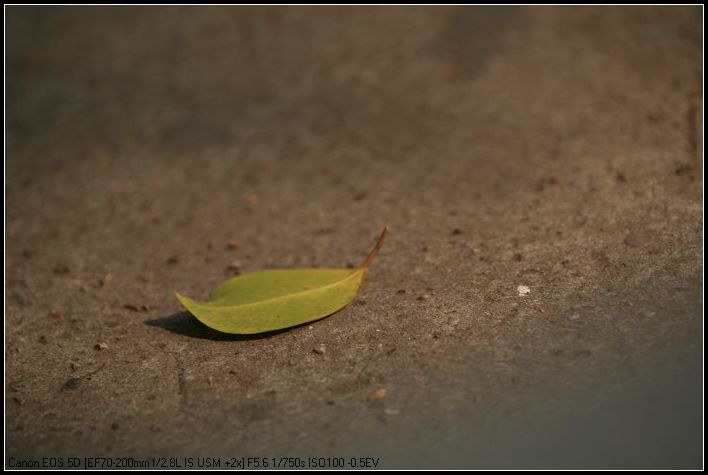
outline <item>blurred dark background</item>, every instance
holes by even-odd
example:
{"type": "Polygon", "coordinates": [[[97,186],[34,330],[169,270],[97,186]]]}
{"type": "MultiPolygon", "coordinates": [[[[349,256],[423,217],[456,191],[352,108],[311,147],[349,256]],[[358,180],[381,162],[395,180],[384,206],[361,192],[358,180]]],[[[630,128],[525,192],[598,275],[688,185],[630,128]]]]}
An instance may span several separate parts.
{"type": "Polygon", "coordinates": [[[6,11],[6,456],[151,456],[380,457],[384,467],[697,468],[702,465],[702,7],[9,7],[6,11]],[[341,266],[361,260],[385,223],[393,232],[354,305],[316,324],[259,339],[224,338],[204,330],[172,297],[175,289],[200,299],[230,274],[274,267],[341,266]],[[372,402],[367,395],[386,387],[386,398],[372,402]],[[532,291],[521,297],[519,284],[532,291]]]}

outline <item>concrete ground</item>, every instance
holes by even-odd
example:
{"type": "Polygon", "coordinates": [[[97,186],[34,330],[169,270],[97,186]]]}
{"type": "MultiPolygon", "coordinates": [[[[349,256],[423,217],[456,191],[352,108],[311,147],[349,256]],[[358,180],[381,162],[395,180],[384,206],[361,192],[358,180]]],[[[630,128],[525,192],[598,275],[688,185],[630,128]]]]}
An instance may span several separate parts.
{"type": "Polygon", "coordinates": [[[230,457],[373,457],[383,467],[701,468],[702,464],[702,174],[702,7],[416,8],[77,8],[7,7],[6,12],[6,74],[5,461],[60,457],[221,457],[221,469],[230,457]],[[392,232],[354,303],[327,319],[280,333],[250,338],[225,335],[206,328],[179,307],[174,290],[199,299],[236,271],[316,266],[339,267],[362,260],[385,224],[392,232]],[[372,401],[369,395],[383,387],[386,396],[372,401]]]}

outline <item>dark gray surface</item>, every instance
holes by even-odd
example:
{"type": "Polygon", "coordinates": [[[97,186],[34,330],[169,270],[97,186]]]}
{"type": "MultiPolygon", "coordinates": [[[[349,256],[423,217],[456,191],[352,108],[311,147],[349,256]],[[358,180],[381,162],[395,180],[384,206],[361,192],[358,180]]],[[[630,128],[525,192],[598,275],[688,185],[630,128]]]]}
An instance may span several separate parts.
{"type": "Polygon", "coordinates": [[[547,8],[8,8],[7,12],[6,285],[6,457],[79,456],[376,456],[385,467],[700,467],[702,463],[702,166],[701,9],[697,7],[547,8]],[[385,223],[393,231],[354,304],[320,322],[262,338],[228,338],[201,326],[179,308],[173,290],[201,299],[224,278],[234,259],[245,272],[274,267],[339,266],[362,259],[385,223]],[[386,398],[372,403],[366,395],[385,386],[386,398]],[[517,286],[528,285],[532,293],[520,298],[517,286]],[[312,351],[324,343],[324,356],[312,351]]]}

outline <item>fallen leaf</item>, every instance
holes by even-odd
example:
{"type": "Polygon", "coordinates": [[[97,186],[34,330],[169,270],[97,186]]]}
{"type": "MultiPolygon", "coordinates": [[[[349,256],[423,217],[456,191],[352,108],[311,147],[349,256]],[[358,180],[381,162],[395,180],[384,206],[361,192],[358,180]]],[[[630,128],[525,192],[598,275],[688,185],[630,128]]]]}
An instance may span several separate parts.
{"type": "Polygon", "coordinates": [[[174,293],[188,311],[204,324],[221,332],[239,334],[254,334],[287,328],[320,319],[332,314],[349,304],[355,297],[371,263],[378,253],[388,232],[387,226],[381,234],[377,243],[362,265],[354,269],[340,268],[316,268],[260,271],[235,277],[224,282],[215,289],[207,302],[198,302],[178,293],[174,293]]]}

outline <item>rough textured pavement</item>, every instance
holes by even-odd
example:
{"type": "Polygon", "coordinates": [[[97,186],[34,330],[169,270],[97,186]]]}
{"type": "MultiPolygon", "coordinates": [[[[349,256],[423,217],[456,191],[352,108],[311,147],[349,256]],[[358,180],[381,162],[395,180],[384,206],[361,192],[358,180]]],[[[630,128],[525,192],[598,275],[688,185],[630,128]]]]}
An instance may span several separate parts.
{"type": "Polygon", "coordinates": [[[379,467],[700,467],[702,463],[702,8],[59,8],[7,7],[5,457],[26,460],[47,456],[184,457],[242,457],[380,457],[379,467]],[[232,337],[209,330],[180,308],[173,290],[201,299],[230,274],[277,267],[342,266],[362,260],[385,224],[392,231],[357,300],[344,310],[315,324],[257,338],[232,337]],[[386,397],[371,402],[369,393],[385,387],[386,397]]]}

